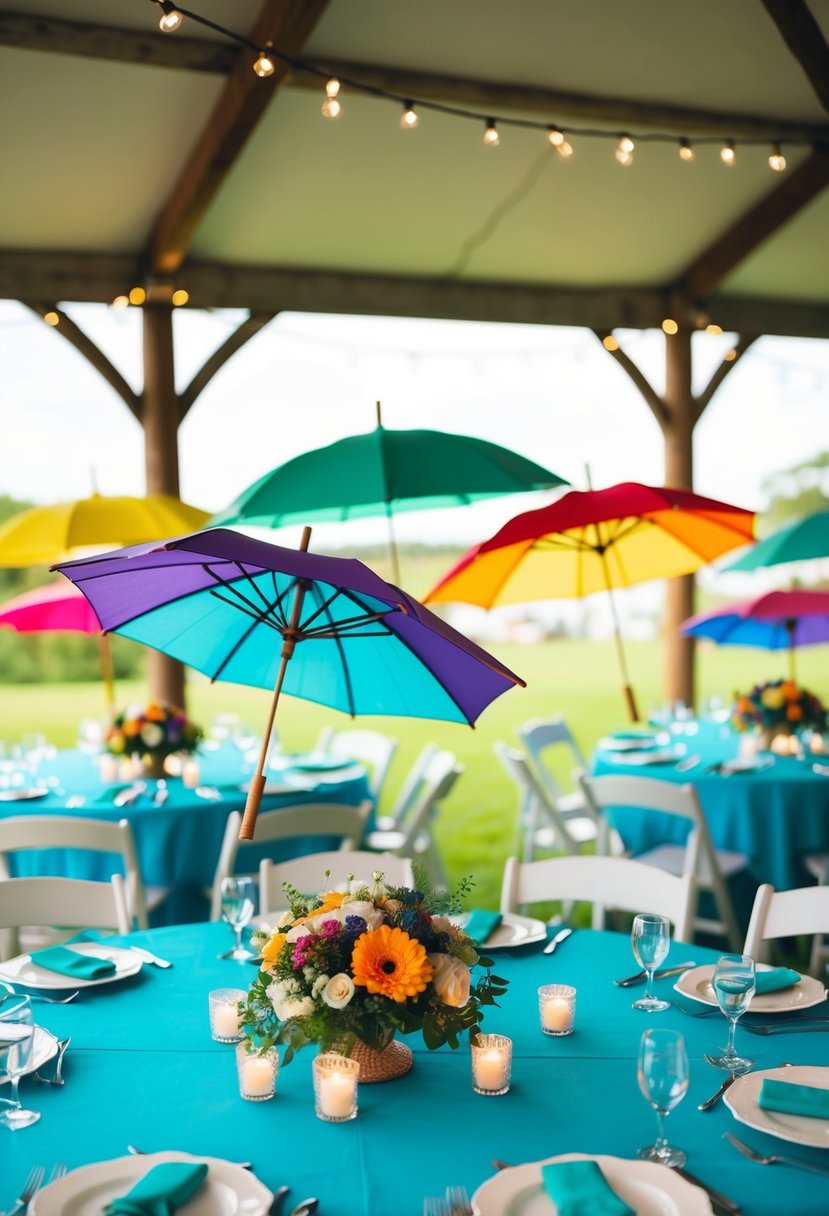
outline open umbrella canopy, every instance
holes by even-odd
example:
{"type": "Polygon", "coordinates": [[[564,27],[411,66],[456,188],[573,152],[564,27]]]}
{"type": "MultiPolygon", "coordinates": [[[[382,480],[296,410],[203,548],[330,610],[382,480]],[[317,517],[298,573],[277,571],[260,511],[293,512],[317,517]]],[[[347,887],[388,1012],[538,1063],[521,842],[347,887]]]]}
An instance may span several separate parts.
{"type": "Polygon", "coordinates": [[[9,627],[20,633],[49,632],[74,632],[92,635],[100,633],[101,626],[91,605],[83,594],[70,583],[61,580],[58,584],[50,584],[27,591],[0,605],[0,626],[9,627]]]}
{"type": "Polygon", "coordinates": [[[209,514],[170,496],[158,494],[146,497],[108,496],[94,494],[88,498],[32,508],[13,517],[0,526],[0,567],[20,567],[57,562],[74,551],[128,546],[147,541],[160,541],[172,535],[190,532],[206,523],[209,514]]]}
{"type": "Polygon", "coordinates": [[[684,622],[681,628],[686,635],[707,638],[721,644],[740,645],[777,650],[829,642],[829,591],[798,590],[774,591],[756,598],[726,605],[695,616],[684,622]]]}
{"type": "Polygon", "coordinates": [[[751,571],[761,568],[785,563],[829,557],[829,509],[817,512],[779,530],[756,544],[736,561],[726,567],[725,571],[751,571]]]}

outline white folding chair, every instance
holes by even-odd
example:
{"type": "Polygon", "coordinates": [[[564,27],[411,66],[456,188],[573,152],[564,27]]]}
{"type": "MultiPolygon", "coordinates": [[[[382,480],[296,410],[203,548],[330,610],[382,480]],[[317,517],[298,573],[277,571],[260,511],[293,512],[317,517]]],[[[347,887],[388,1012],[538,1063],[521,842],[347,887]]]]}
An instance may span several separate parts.
{"type": "Polygon", "coordinates": [[[817,976],[821,968],[829,959],[829,949],[823,945],[823,934],[829,934],[829,886],[822,885],[777,892],[771,884],[762,884],[757,891],[743,950],[759,961],[765,961],[768,953],[765,943],[771,939],[809,934],[814,936],[810,962],[810,971],[817,976]]]}
{"type": "Polygon", "coordinates": [[[160,905],[169,893],[169,888],[157,887],[145,888],[142,877],[133,834],[129,821],[125,818],[115,822],[91,818],[79,818],[55,815],[32,815],[0,819],[0,879],[11,877],[8,854],[20,851],[36,849],[80,849],[119,855],[123,863],[128,905],[139,929],[148,928],[148,911],[160,905]]]}
{"type": "Polygon", "coordinates": [[[350,759],[361,761],[370,771],[369,790],[376,806],[379,802],[387,775],[398,745],[397,739],[386,735],[378,731],[357,729],[353,730],[335,731],[327,727],[321,734],[316,746],[316,750],[323,751],[342,759],[350,759]]]}
{"type": "Polygon", "coordinates": [[[391,886],[413,886],[412,861],[386,853],[381,854],[363,851],[331,851],[304,855],[288,861],[277,863],[265,858],[260,864],[259,877],[259,913],[264,916],[285,909],[287,905],[282,885],[286,881],[305,894],[313,894],[326,889],[339,886],[351,876],[371,886],[374,872],[382,872],[384,883],[391,886]]]}
{"type": "Polygon", "coordinates": [[[732,951],[738,950],[741,936],[725,880],[747,869],[747,859],[744,854],[715,849],[704,813],[694,787],[646,777],[628,776],[587,777],[582,773],[580,780],[585,794],[597,811],[607,817],[611,807],[639,808],[687,820],[692,825],[685,845],[663,844],[637,855],[634,859],[676,875],[689,873],[695,876],[697,890],[712,892],[718,918],[694,917],[694,930],[701,932],[719,934],[726,938],[732,951]]]}
{"type": "Polygon", "coordinates": [[[258,816],[254,840],[250,842],[240,841],[241,813],[234,811],[229,814],[211,891],[211,920],[221,920],[221,884],[223,879],[237,872],[235,866],[239,851],[265,843],[282,842],[295,838],[320,837],[341,837],[341,850],[349,850],[360,843],[372,805],[368,799],[357,806],[328,803],[311,803],[262,812],[258,816]]]}
{"type": "Polygon", "coordinates": [[[582,840],[596,838],[596,826],[592,818],[582,817],[580,821],[566,821],[556,803],[523,754],[499,741],[495,741],[493,748],[504,769],[517,788],[519,797],[518,826],[523,861],[533,860],[537,848],[563,851],[573,855],[577,854],[582,840]],[[570,828],[578,822],[588,823],[593,830],[585,836],[579,838],[570,828]]]}
{"type": "Polygon", "coordinates": [[[0,928],[16,930],[28,925],[48,925],[77,929],[110,929],[124,935],[132,930],[132,920],[127,902],[124,880],[120,875],[114,875],[108,883],[60,877],[39,877],[13,878],[0,881],[0,928]]]}
{"type": "Polygon", "coordinates": [[[604,908],[608,907],[634,913],[651,912],[669,917],[674,927],[673,934],[676,941],[688,941],[692,926],[692,910],[696,892],[693,875],[689,873],[678,877],[651,866],[625,858],[597,856],[568,856],[521,862],[515,857],[507,859],[503,875],[500,912],[515,912],[525,905],[546,901],[589,902],[593,904],[592,928],[604,929],[604,908]]]}
{"type": "Polygon", "coordinates": [[[425,779],[429,764],[438,750],[436,744],[430,743],[423,747],[413,763],[388,813],[376,816],[377,827],[381,830],[393,830],[398,829],[411,810],[416,796],[420,790],[425,779]]]}

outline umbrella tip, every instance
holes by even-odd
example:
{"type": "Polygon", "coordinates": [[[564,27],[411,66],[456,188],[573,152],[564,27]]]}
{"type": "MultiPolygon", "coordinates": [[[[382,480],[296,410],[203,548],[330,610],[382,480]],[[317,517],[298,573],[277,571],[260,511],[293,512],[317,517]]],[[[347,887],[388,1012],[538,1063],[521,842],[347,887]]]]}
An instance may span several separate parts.
{"type": "Polygon", "coordinates": [[[376,424],[378,428],[382,428],[382,421],[381,402],[377,400],[375,404],[376,414],[376,424]]]}

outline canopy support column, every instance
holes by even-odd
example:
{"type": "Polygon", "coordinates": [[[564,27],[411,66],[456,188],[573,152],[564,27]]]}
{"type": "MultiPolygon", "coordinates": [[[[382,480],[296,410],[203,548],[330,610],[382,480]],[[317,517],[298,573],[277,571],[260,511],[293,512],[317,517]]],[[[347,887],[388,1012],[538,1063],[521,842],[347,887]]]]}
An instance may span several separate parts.
{"type": "MultiPolygon", "coordinates": [[[[692,376],[691,329],[682,325],[676,334],[665,334],[666,358],[665,415],[661,423],[665,446],[665,485],[691,490],[693,486],[693,435],[696,418],[696,405],[692,390],[692,376]]],[[[694,640],[680,633],[680,624],[694,613],[695,583],[693,574],[667,580],[666,589],[664,646],[666,693],[670,701],[681,701],[690,706],[694,704],[695,690],[694,640]]]]}

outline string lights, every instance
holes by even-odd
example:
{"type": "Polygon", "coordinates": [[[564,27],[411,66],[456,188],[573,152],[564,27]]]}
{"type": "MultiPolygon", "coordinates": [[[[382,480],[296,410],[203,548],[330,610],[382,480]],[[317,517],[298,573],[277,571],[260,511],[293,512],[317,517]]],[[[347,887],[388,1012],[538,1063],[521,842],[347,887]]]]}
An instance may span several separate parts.
{"type": "Polygon", "coordinates": [[[619,137],[617,146],[615,152],[615,158],[620,164],[626,167],[630,166],[633,162],[634,158],[635,143],[631,136],[626,133],[622,133],[619,137]]]}
{"type": "Polygon", "coordinates": [[[338,96],[340,89],[340,81],[336,78],[332,77],[326,82],[325,89],[325,99],[322,105],[321,110],[322,115],[329,119],[336,119],[340,116],[342,109],[338,96]]]}
{"type": "Polygon", "coordinates": [[[689,139],[685,138],[681,138],[679,142],[679,157],[681,161],[688,163],[694,162],[696,156],[695,151],[689,139]]]}
{"type": "Polygon", "coordinates": [[[406,100],[403,104],[403,111],[400,120],[401,129],[408,130],[416,128],[419,124],[420,120],[412,101],[406,100]]]}
{"type": "Polygon", "coordinates": [[[157,0],[162,12],[159,22],[159,27],[162,32],[171,33],[180,28],[183,20],[183,15],[170,0],[157,0]]]}
{"type": "Polygon", "coordinates": [[[487,118],[483,139],[484,145],[493,147],[500,145],[500,137],[497,128],[496,118],[487,118]]]}
{"type": "Polygon", "coordinates": [[[736,161],[736,151],[733,141],[727,141],[720,150],[720,158],[723,163],[728,166],[733,166],[736,161]]]}

